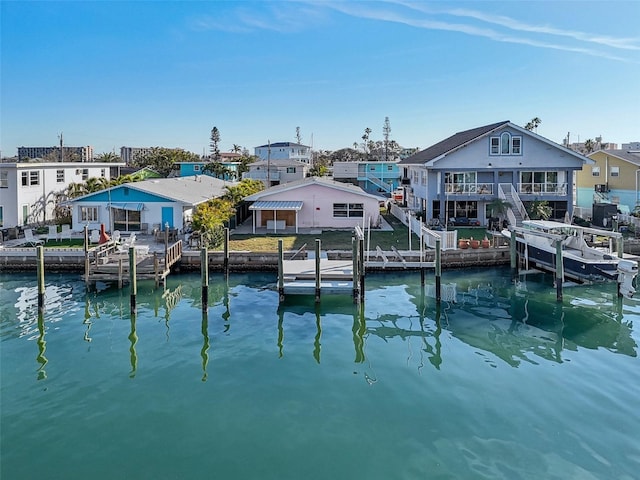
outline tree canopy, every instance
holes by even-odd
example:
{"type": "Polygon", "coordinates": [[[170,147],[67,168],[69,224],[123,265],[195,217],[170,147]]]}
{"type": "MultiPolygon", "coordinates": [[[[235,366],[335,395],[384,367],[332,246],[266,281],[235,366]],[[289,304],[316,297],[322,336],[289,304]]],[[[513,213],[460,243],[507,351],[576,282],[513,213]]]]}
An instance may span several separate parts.
{"type": "Polygon", "coordinates": [[[197,162],[201,160],[197,154],[180,149],[174,149],[159,147],[155,147],[149,152],[136,158],[132,161],[132,165],[138,167],[143,167],[147,166],[157,172],[164,177],[167,177],[172,170],[175,162],[197,162]]]}

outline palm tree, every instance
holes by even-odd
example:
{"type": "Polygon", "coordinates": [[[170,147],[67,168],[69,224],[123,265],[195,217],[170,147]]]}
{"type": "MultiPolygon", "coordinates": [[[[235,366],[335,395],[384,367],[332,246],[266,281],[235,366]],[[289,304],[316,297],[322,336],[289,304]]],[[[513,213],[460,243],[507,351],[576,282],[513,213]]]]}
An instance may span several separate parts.
{"type": "Polygon", "coordinates": [[[112,163],[121,161],[121,157],[113,152],[108,152],[100,154],[99,155],[95,157],[95,161],[100,162],[112,163]]]}
{"type": "Polygon", "coordinates": [[[587,154],[593,152],[595,148],[595,144],[593,140],[591,139],[587,139],[584,144],[584,148],[587,154]]]}
{"type": "Polygon", "coordinates": [[[231,152],[236,153],[240,153],[242,152],[242,148],[241,146],[237,144],[233,144],[232,148],[230,150],[231,152]]]}
{"type": "Polygon", "coordinates": [[[501,225],[508,211],[512,207],[511,203],[496,196],[487,206],[489,210],[491,217],[496,217],[498,220],[498,225],[501,225]]]}
{"type": "Polygon", "coordinates": [[[524,128],[530,131],[532,131],[532,130],[537,132],[537,128],[541,123],[541,119],[538,117],[534,117],[531,121],[526,124],[524,128]]]}

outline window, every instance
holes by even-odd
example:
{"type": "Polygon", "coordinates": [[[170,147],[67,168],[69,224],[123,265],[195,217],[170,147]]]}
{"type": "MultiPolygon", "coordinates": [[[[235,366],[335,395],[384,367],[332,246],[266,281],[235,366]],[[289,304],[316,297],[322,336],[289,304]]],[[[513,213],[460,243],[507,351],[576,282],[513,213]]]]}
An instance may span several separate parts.
{"type": "Polygon", "coordinates": [[[98,222],[98,207],[80,207],[80,218],[81,222],[98,222]]]}
{"type": "Polygon", "coordinates": [[[512,137],[512,144],[511,153],[517,155],[521,154],[521,137],[512,137]]]}
{"type": "Polygon", "coordinates": [[[199,172],[200,170],[200,165],[194,165],[194,170],[195,172],[199,172]]]}
{"type": "Polygon", "coordinates": [[[355,217],[364,217],[364,207],[362,203],[335,203],[333,206],[333,216],[338,218],[355,217]]]}
{"type": "Polygon", "coordinates": [[[3,206],[0,206],[0,227],[2,227],[4,226],[3,219],[3,206]]]}
{"type": "Polygon", "coordinates": [[[542,193],[560,195],[566,195],[566,176],[564,171],[524,171],[520,173],[520,180],[518,192],[522,194],[531,194],[542,193]]]}
{"type": "Polygon", "coordinates": [[[0,171],[0,188],[8,188],[8,171],[0,171]]]}
{"type": "Polygon", "coordinates": [[[387,170],[389,171],[393,171],[393,165],[387,165],[387,170]]]}
{"type": "Polygon", "coordinates": [[[522,136],[513,136],[508,132],[504,132],[498,137],[490,137],[490,155],[520,155],[522,152],[522,136]]]}
{"type": "Polygon", "coordinates": [[[296,167],[287,167],[286,172],[286,173],[290,174],[292,173],[296,173],[296,167]]]}
{"type": "Polygon", "coordinates": [[[64,183],[65,179],[65,171],[61,169],[62,170],[56,170],[56,182],[59,183],[64,183]]]}
{"type": "Polygon", "coordinates": [[[40,179],[39,171],[21,171],[21,182],[22,186],[35,186],[40,184],[39,177],[40,179]]]}
{"type": "Polygon", "coordinates": [[[591,170],[592,170],[592,176],[597,177],[601,176],[600,175],[600,167],[598,166],[593,166],[591,170]]]}
{"type": "Polygon", "coordinates": [[[87,169],[82,169],[82,180],[84,181],[88,180],[89,176],[89,170],[87,169]]]}
{"type": "Polygon", "coordinates": [[[618,177],[619,175],[619,167],[611,167],[611,170],[610,175],[613,177],[618,177]]]}
{"type": "Polygon", "coordinates": [[[501,152],[499,152],[499,147],[500,141],[498,137],[492,137],[491,140],[491,149],[490,151],[491,155],[497,155],[501,152]]]}
{"type": "Polygon", "coordinates": [[[104,169],[101,169],[101,177],[104,178],[106,177],[106,169],[102,168],[104,169]]]}
{"type": "Polygon", "coordinates": [[[29,221],[29,210],[30,208],[28,204],[23,204],[22,207],[22,215],[23,225],[27,225],[29,221]]]}
{"type": "Polygon", "coordinates": [[[466,194],[475,193],[477,190],[477,172],[447,172],[445,175],[445,193],[462,194],[466,194]]]}
{"type": "Polygon", "coordinates": [[[510,152],[510,137],[509,133],[505,132],[500,136],[501,148],[501,154],[504,155],[508,155],[510,152]]]}

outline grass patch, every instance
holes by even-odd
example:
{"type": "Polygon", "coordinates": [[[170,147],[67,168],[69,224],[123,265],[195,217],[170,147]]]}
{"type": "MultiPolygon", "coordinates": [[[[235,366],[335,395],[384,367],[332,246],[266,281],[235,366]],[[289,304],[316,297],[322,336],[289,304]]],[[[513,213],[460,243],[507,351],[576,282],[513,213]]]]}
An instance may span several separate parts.
{"type": "MultiPolygon", "coordinates": [[[[260,252],[278,252],[278,240],[283,239],[283,249],[290,251],[299,250],[305,243],[307,249],[315,249],[315,239],[320,239],[322,250],[352,250],[353,230],[324,230],[319,234],[293,234],[273,235],[231,234],[229,246],[230,250],[260,252]]],[[[384,250],[391,250],[391,245],[400,250],[407,250],[409,245],[408,236],[408,228],[392,215],[384,215],[385,220],[395,229],[391,231],[371,230],[370,248],[374,250],[377,245],[384,250]]],[[[365,249],[367,240],[365,236],[365,249]]],[[[415,236],[414,241],[419,237],[415,236]]],[[[221,246],[218,250],[222,250],[221,246]]]]}

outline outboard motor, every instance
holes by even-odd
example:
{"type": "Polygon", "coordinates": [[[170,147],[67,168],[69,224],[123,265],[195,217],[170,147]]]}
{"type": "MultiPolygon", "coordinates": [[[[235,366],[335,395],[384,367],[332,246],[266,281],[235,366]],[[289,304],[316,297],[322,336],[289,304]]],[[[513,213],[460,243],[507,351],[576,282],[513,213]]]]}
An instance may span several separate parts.
{"type": "Polygon", "coordinates": [[[618,294],[628,298],[632,298],[636,290],[633,286],[633,281],[638,272],[638,265],[636,261],[621,259],[618,263],[617,269],[618,273],[618,294]]]}

